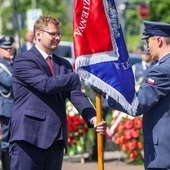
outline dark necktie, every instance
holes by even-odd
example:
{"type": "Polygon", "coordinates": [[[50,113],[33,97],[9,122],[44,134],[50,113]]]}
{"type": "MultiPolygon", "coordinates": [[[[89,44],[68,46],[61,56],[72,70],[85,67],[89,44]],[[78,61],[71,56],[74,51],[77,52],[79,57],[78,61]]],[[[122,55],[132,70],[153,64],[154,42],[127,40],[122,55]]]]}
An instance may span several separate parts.
{"type": "Polygon", "coordinates": [[[54,74],[54,68],[53,64],[51,60],[51,56],[48,56],[46,59],[52,73],[53,76],[54,74]]]}
{"type": "MultiPolygon", "coordinates": [[[[52,73],[53,76],[54,74],[54,68],[53,64],[51,60],[51,56],[48,56],[46,59],[52,73]]],[[[61,134],[61,126],[56,137],[55,141],[56,141],[60,138],[61,134]]]]}

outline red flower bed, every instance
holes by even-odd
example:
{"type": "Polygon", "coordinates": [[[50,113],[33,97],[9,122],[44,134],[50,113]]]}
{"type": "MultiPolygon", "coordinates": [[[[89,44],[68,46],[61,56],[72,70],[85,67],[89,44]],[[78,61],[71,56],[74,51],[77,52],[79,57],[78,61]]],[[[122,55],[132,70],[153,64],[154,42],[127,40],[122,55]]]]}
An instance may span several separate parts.
{"type": "Polygon", "coordinates": [[[68,136],[68,153],[67,153],[70,157],[76,154],[83,154],[85,150],[85,144],[86,134],[88,130],[88,127],[85,122],[83,118],[79,115],[77,111],[72,104],[68,101],[66,107],[67,114],[67,118],[68,136]]]}
{"type": "Polygon", "coordinates": [[[114,132],[114,134],[112,138],[114,143],[118,145],[119,145],[120,150],[124,152],[127,156],[127,161],[128,163],[139,164],[143,164],[143,146],[142,127],[142,119],[141,117],[131,118],[127,117],[123,118],[122,119],[118,124],[114,132]]]}

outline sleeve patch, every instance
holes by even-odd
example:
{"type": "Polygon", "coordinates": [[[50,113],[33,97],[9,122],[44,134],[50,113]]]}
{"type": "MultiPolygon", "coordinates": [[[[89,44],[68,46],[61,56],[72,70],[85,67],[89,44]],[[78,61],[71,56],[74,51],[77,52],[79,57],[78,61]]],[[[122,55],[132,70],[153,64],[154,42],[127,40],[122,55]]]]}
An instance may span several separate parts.
{"type": "Polygon", "coordinates": [[[153,85],[155,82],[153,79],[149,78],[148,78],[147,82],[149,82],[147,83],[153,85]]]}

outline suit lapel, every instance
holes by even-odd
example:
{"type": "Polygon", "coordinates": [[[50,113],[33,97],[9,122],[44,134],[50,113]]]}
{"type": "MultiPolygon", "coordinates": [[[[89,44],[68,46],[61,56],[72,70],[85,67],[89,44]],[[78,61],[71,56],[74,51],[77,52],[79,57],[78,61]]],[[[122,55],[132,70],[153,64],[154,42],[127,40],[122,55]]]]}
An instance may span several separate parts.
{"type": "Polygon", "coordinates": [[[31,49],[30,51],[34,53],[35,59],[37,63],[37,64],[40,68],[41,69],[49,76],[53,76],[52,75],[49,65],[48,67],[48,64],[44,58],[35,46],[35,44],[31,49]]]}
{"type": "Polygon", "coordinates": [[[57,55],[56,57],[53,53],[52,55],[53,63],[54,65],[55,75],[59,75],[60,74],[60,70],[59,61],[57,59],[57,55]]]}

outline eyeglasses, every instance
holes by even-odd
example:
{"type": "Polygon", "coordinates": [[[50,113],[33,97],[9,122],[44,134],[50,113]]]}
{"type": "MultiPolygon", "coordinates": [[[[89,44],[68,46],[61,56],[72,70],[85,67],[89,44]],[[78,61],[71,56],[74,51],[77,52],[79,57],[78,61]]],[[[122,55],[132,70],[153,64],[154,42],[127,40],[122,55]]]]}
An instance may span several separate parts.
{"type": "Polygon", "coordinates": [[[56,33],[54,33],[44,30],[40,30],[40,31],[48,33],[52,38],[56,38],[56,37],[60,39],[61,39],[63,35],[60,33],[61,34],[56,33]]]}

